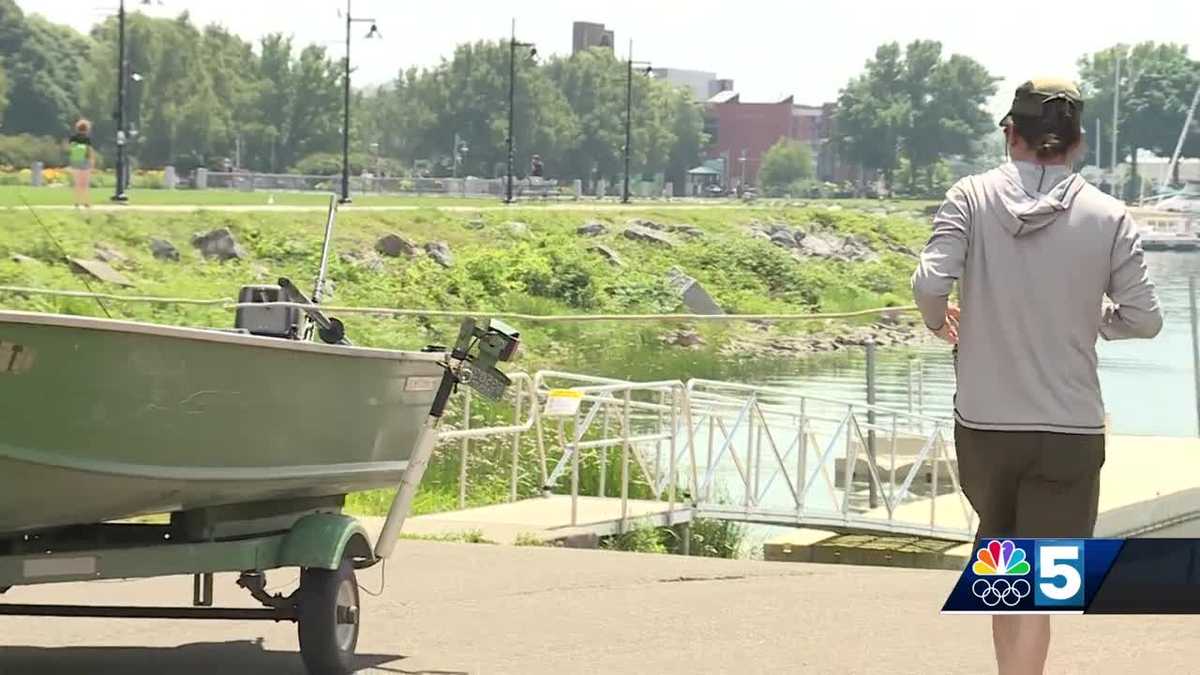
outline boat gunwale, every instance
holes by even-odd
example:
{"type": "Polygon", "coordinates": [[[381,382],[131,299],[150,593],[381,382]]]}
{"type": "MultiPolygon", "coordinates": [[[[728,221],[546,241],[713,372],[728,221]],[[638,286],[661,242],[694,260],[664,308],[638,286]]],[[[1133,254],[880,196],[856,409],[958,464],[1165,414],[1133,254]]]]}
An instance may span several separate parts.
{"type": "Polygon", "coordinates": [[[408,468],[409,460],[378,460],[321,464],[252,466],[178,466],[90,460],[53,453],[25,451],[10,445],[0,444],[0,459],[57,470],[71,471],[88,474],[133,479],[207,482],[238,482],[242,481],[281,482],[321,478],[332,480],[351,478],[365,474],[401,473],[408,468]]]}
{"type": "Polygon", "coordinates": [[[226,332],[221,329],[184,327],[125,320],[77,316],[49,313],[0,310],[0,325],[7,323],[93,330],[235,345],[239,346],[282,350],[344,357],[423,362],[436,362],[444,358],[445,354],[438,352],[432,353],[403,350],[395,350],[347,345],[335,345],[230,332],[226,332]]]}

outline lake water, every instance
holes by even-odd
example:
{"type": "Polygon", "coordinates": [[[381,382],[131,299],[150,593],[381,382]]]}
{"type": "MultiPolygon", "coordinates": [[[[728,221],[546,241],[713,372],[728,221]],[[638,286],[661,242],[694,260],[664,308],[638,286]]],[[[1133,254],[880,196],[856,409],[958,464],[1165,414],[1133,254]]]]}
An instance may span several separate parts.
{"type": "MultiPolygon", "coordinates": [[[[1157,286],[1166,317],[1162,333],[1155,339],[1098,343],[1099,371],[1105,403],[1112,420],[1112,431],[1119,434],[1175,436],[1194,436],[1197,432],[1195,389],[1192,373],[1192,349],[1188,294],[1188,276],[1200,274],[1200,253],[1149,252],[1146,257],[1151,277],[1157,286]]],[[[878,370],[878,404],[903,410],[913,409],[935,416],[950,417],[955,383],[949,346],[933,341],[917,349],[918,359],[912,367],[906,357],[896,353],[881,352],[878,370]]],[[[865,364],[860,358],[809,374],[772,377],[766,383],[794,388],[811,395],[865,402],[865,364]]]]}

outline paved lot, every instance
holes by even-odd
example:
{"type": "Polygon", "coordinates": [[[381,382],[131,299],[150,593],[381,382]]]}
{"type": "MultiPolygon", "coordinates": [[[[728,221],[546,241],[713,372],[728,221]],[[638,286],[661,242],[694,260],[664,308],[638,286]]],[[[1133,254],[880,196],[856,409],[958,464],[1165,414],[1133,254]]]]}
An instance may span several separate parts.
{"type": "MultiPolygon", "coordinates": [[[[949,572],[713,560],[594,551],[403,541],[388,569],[383,597],[365,597],[361,649],[363,672],[421,674],[565,673],[994,673],[989,660],[989,631],[986,617],[942,617],[937,612],[956,575],[949,572]]],[[[259,623],[0,618],[0,673],[170,674],[302,673],[292,625],[259,623]]],[[[1189,617],[1075,617],[1058,619],[1049,673],[1134,673],[1195,672],[1200,659],[1200,621],[1189,617]]],[[[189,577],[157,580],[17,588],[2,597],[7,602],[187,603],[192,595],[189,577]]],[[[249,605],[227,577],[217,585],[217,604],[249,605]]],[[[366,589],[379,590],[380,571],[374,568],[359,579],[366,589]]],[[[276,585],[295,580],[295,572],[280,571],[269,580],[276,585]]]]}

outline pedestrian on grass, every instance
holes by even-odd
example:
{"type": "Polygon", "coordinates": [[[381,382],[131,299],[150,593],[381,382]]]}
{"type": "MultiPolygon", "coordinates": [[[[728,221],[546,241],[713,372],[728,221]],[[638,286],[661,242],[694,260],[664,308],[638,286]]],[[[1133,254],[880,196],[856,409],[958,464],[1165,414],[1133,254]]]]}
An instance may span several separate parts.
{"type": "Polygon", "coordinates": [[[77,209],[81,206],[91,208],[90,189],[90,177],[95,164],[95,155],[90,136],[92,127],[90,121],[80,118],[73,127],[74,131],[67,141],[68,163],[72,176],[74,193],[74,204],[77,209]]]}
{"type": "MultiPolygon", "coordinates": [[[[1073,82],[1038,78],[1017,88],[1010,113],[1000,122],[1012,160],[986,173],[965,178],[950,189],[933,222],[933,231],[911,283],[927,328],[956,348],[955,440],[962,489],[979,515],[978,538],[1091,538],[1097,517],[1100,471],[1105,459],[1105,415],[1097,372],[1096,340],[1156,337],[1163,323],[1159,302],[1145,265],[1137,227],[1123,203],[1102,193],[1075,173],[1071,166],[1085,153],[1081,125],[1084,102],[1073,82]],[[948,301],[956,281],[961,309],[948,301]]],[[[992,624],[995,654],[1001,675],[1043,673],[1049,644],[1050,624],[1047,615],[995,615],[992,624]]]]}

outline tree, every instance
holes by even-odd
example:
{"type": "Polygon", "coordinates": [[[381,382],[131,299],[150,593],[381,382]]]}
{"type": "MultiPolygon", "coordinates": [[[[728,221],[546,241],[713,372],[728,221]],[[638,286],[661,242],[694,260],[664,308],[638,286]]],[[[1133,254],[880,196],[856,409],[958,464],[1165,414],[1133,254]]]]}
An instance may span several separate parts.
{"type": "MultiPolygon", "coordinates": [[[[507,158],[509,45],[505,42],[480,42],[459,45],[451,58],[430,69],[404,73],[365,105],[375,109],[367,115],[367,131],[383,150],[403,148],[409,160],[430,159],[449,169],[456,135],[469,149],[461,169],[468,174],[482,176],[501,175],[507,158]]],[[[560,162],[577,143],[580,125],[560,89],[547,77],[547,73],[518,48],[516,65],[514,150],[516,171],[521,175],[528,167],[529,155],[541,154],[551,175],[560,175],[560,162]]]]}
{"type": "MultiPolygon", "coordinates": [[[[1137,155],[1139,149],[1148,149],[1161,156],[1169,156],[1173,151],[1196,89],[1200,84],[1200,64],[1190,58],[1185,45],[1144,42],[1135,46],[1117,45],[1080,59],[1079,64],[1083,93],[1087,102],[1084,113],[1084,129],[1094,129],[1098,118],[1104,125],[1103,136],[1095,145],[1110,148],[1114,94],[1119,91],[1118,158],[1129,157],[1134,178],[1130,185],[1141,186],[1137,177],[1137,155]],[[1119,79],[1117,79],[1117,59],[1121,61],[1119,79]]],[[[1183,156],[1200,157],[1200,134],[1191,134],[1183,149],[1183,156]]]]}
{"type": "Polygon", "coordinates": [[[943,60],[941,43],[934,41],[917,40],[902,50],[897,42],[880,46],[862,74],[852,79],[840,93],[838,119],[839,141],[848,158],[869,169],[881,172],[890,187],[893,173],[903,157],[909,170],[909,184],[915,184],[918,172],[926,176],[926,186],[933,186],[936,169],[943,159],[952,156],[970,158],[977,148],[977,141],[992,125],[984,106],[996,90],[996,79],[974,60],[957,54],[943,60]]]}
{"type": "Polygon", "coordinates": [[[900,81],[903,70],[899,45],[891,43],[879,46],[874,59],[868,60],[864,73],[852,79],[840,93],[837,117],[838,140],[848,159],[866,169],[881,172],[887,184],[891,185],[891,175],[899,163],[899,148],[900,134],[909,116],[909,111],[900,94],[900,81]]]}
{"type": "Polygon", "coordinates": [[[791,139],[781,139],[768,150],[764,155],[759,177],[762,187],[770,193],[784,193],[794,182],[811,179],[815,174],[812,150],[808,144],[791,139]]]}
{"type": "Polygon", "coordinates": [[[3,57],[8,85],[8,107],[3,112],[5,132],[63,136],[79,110],[77,94],[84,62],[89,49],[89,41],[70,28],[51,23],[39,16],[24,16],[13,0],[0,0],[0,53],[3,57]]]}

